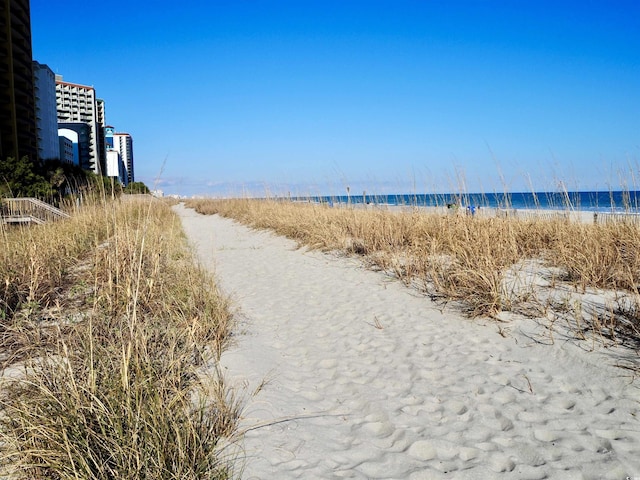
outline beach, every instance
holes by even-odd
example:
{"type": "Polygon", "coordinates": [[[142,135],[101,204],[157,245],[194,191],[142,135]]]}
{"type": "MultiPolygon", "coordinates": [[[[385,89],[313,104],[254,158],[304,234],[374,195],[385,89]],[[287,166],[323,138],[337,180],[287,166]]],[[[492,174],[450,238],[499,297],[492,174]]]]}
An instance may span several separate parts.
{"type": "Polygon", "coordinates": [[[537,323],[522,318],[500,323],[486,319],[471,320],[409,288],[386,274],[366,269],[359,259],[298,248],[297,243],[264,231],[256,231],[219,216],[202,216],[180,205],[175,207],[200,262],[212,273],[237,310],[234,340],[220,360],[226,379],[245,403],[240,429],[247,432],[239,446],[244,480],[276,478],[433,479],[442,478],[495,479],[619,479],[640,477],[640,391],[632,371],[615,367],[609,351],[587,351],[571,341],[542,342],[537,323]]]}

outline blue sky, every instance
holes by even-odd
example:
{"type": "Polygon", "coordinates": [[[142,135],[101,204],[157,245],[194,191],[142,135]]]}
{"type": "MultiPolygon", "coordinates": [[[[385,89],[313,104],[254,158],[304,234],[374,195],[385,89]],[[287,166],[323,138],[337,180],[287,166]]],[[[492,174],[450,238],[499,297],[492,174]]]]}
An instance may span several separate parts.
{"type": "Polygon", "coordinates": [[[452,191],[554,190],[560,181],[575,189],[606,189],[640,181],[640,2],[634,1],[361,1],[136,1],[118,5],[103,2],[31,0],[33,56],[69,81],[95,86],[98,96],[106,100],[107,123],[134,136],[135,178],[168,193],[222,195],[249,193],[339,194],[349,185],[352,192],[388,193],[452,191]]]}

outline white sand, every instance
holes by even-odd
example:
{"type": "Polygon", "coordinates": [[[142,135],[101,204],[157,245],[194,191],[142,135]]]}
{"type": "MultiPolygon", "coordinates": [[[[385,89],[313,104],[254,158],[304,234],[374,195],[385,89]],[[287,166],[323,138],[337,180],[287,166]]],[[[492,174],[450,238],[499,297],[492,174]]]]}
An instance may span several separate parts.
{"type": "Polygon", "coordinates": [[[232,297],[240,311],[236,342],[222,357],[229,381],[248,397],[242,427],[263,426],[247,431],[244,444],[246,463],[243,479],[336,478],[435,479],[439,478],[492,479],[587,479],[640,477],[640,391],[626,370],[609,366],[598,353],[584,351],[566,344],[541,345],[516,328],[503,338],[494,322],[468,320],[450,311],[442,312],[434,303],[384,275],[364,269],[357,260],[297,249],[294,242],[263,232],[258,232],[217,216],[201,216],[178,205],[186,232],[204,265],[214,273],[221,288],[232,297]]]}

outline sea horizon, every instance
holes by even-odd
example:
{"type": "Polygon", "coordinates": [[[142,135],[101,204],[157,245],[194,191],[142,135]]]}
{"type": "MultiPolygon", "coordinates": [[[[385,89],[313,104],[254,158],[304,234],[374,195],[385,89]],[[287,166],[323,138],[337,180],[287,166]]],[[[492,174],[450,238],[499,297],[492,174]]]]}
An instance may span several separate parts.
{"type": "Polygon", "coordinates": [[[348,204],[359,205],[365,204],[374,205],[430,207],[444,207],[450,205],[457,205],[464,208],[470,207],[481,208],[516,209],[566,210],[573,211],[627,213],[640,214],[640,191],[618,191],[592,191],[536,192],[480,193],[441,193],[437,194],[429,193],[368,194],[364,192],[358,195],[321,195],[288,197],[292,201],[344,205],[348,204]]]}

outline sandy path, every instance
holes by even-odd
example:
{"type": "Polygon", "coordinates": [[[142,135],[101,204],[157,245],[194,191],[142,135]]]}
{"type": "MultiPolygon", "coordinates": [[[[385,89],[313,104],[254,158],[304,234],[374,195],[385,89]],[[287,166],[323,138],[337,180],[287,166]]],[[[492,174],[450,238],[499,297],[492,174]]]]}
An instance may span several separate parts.
{"type": "Polygon", "coordinates": [[[356,260],[296,249],[295,243],[265,232],[257,232],[218,216],[201,216],[178,205],[184,228],[202,263],[216,275],[220,287],[233,298],[241,313],[237,344],[223,355],[223,364],[232,382],[248,396],[243,427],[274,422],[246,433],[244,479],[337,478],[435,479],[440,478],[499,479],[586,479],[640,477],[640,392],[619,369],[595,364],[592,354],[556,345],[542,346],[517,333],[502,338],[493,324],[483,325],[440,310],[431,302],[379,273],[364,270],[356,260]]]}

